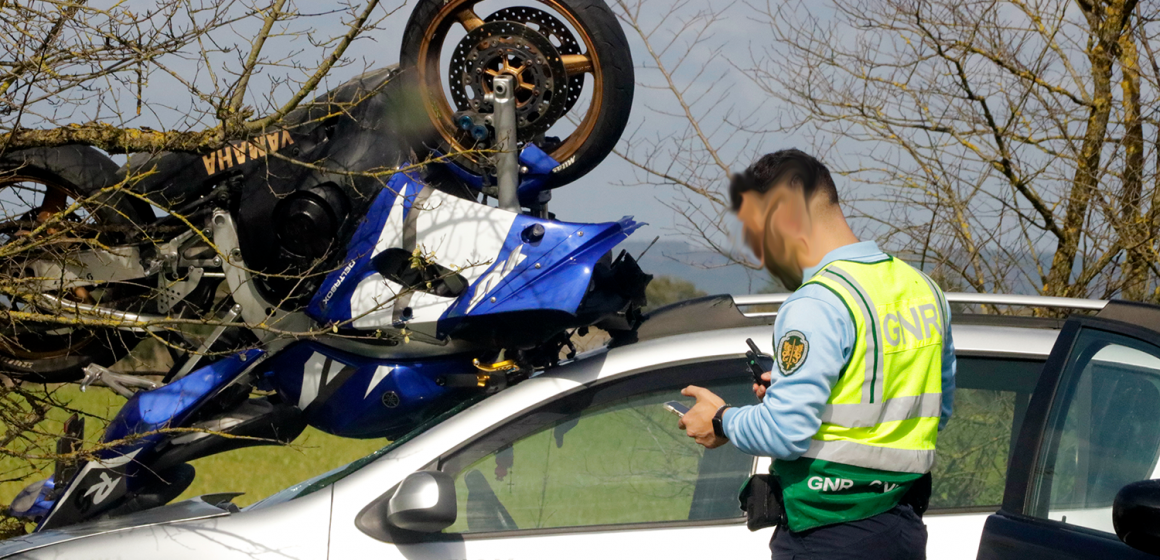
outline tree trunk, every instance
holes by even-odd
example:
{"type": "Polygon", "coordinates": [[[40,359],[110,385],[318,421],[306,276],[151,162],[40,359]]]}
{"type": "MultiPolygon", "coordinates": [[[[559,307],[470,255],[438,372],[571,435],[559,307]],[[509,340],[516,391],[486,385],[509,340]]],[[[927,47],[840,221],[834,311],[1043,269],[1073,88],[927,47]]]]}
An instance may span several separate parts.
{"type": "Polygon", "coordinates": [[[1111,85],[1113,69],[1126,17],[1123,13],[1127,3],[1123,0],[1105,5],[1100,2],[1088,2],[1080,0],[1078,4],[1083,11],[1095,40],[1088,54],[1093,88],[1092,105],[1087,119],[1081,151],[1067,201],[1065,215],[1062,225],[1062,237],[1058,242],[1044,291],[1045,295],[1066,296],[1083,296],[1086,286],[1071,283],[1073,269],[1093,196],[1098,186],[1102,150],[1106,141],[1106,134],[1113,101],[1111,85]]]}
{"type": "Polygon", "coordinates": [[[1125,299],[1140,301],[1147,297],[1148,279],[1148,228],[1141,216],[1141,199],[1144,170],[1144,134],[1141,104],[1139,53],[1135,41],[1135,34],[1129,30],[1123,33],[1120,40],[1120,63],[1122,75],[1121,83],[1125,123],[1125,135],[1123,140],[1125,164],[1123,182],[1119,204],[1120,245],[1126,249],[1126,256],[1123,272],[1123,283],[1122,294],[1125,299]]]}

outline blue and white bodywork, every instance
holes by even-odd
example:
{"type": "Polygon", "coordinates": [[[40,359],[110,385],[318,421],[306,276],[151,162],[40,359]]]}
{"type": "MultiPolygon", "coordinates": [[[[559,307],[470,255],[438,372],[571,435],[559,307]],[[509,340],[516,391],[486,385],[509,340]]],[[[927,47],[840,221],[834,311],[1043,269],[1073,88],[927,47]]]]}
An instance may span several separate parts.
{"type": "MultiPolygon", "coordinates": [[[[396,331],[404,329],[442,342],[467,332],[470,340],[474,330],[495,328],[495,321],[508,322],[515,316],[539,315],[552,326],[576,323],[593,279],[593,273],[601,259],[641,225],[629,217],[603,224],[571,223],[523,215],[460,198],[422,184],[406,173],[396,173],[377,197],[350,244],[345,265],[328,276],[306,311],[318,323],[366,331],[396,331]],[[402,278],[417,266],[438,269],[424,277],[402,278]]],[[[448,352],[437,345],[429,347],[432,354],[448,352]]],[[[537,343],[520,336],[523,344],[537,343]]]]}
{"type": "MultiPolygon", "coordinates": [[[[30,513],[29,517],[42,517],[41,526],[51,526],[57,518],[71,519],[95,511],[115,513],[118,507],[132,509],[138,505],[162,505],[178,495],[193,481],[194,471],[181,456],[166,459],[167,452],[182,448],[182,439],[196,441],[198,435],[203,435],[191,421],[204,406],[215,399],[265,353],[260,349],[245,351],[202,368],[181,379],[152,390],[139,392],[129,399],[106,428],[102,442],[116,444],[96,451],[94,458],[83,465],[47,512],[30,513]],[[124,499],[142,501],[137,504],[126,504],[124,499]],[[159,491],[141,491],[155,488],[159,491]]],[[[53,488],[51,480],[45,486],[53,488]]]]}
{"type": "Polygon", "coordinates": [[[437,411],[432,410],[458,402],[453,395],[467,393],[460,378],[466,375],[471,386],[476,383],[475,369],[470,359],[462,357],[432,358],[420,360],[387,360],[357,355],[312,341],[303,341],[290,346],[254,370],[258,375],[257,387],[276,391],[281,398],[301,410],[310,426],[338,436],[354,438],[385,438],[394,439],[437,411]]]}

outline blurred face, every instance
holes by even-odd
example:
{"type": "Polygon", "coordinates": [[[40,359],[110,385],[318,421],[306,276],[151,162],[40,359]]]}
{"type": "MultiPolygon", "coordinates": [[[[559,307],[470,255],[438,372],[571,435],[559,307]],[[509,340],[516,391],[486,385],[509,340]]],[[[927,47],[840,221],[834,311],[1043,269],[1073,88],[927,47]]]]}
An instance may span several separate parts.
{"type": "Polygon", "coordinates": [[[763,194],[750,191],[742,194],[742,202],[736,215],[742,224],[744,241],[754,255],[761,259],[764,266],[765,210],[767,210],[763,194]]]}
{"type": "Polygon", "coordinates": [[[795,290],[801,285],[803,273],[800,257],[806,248],[805,237],[809,231],[810,219],[802,192],[799,188],[779,187],[764,193],[748,192],[742,193],[742,203],[737,214],[743,226],[743,235],[748,248],[761,260],[761,264],[788,289],[795,290]]]}

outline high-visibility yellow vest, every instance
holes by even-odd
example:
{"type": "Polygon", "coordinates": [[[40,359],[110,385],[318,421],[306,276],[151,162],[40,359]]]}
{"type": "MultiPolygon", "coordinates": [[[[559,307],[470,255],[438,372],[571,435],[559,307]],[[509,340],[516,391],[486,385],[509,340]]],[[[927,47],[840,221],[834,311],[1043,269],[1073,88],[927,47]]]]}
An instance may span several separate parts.
{"type": "Polygon", "coordinates": [[[876,262],[836,261],[825,266],[802,286],[814,284],[832,291],[845,305],[855,326],[855,342],[850,358],[833,388],[822,417],[822,424],[804,455],[795,461],[776,461],[774,467],[782,486],[791,529],[799,531],[818,526],[870,517],[894,507],[914,481],[933,467],[942,399],[942,350],[948,317],[944,317],[945,302],[941,290],[924,274],[900,260],[890,257],[876,262]]]}

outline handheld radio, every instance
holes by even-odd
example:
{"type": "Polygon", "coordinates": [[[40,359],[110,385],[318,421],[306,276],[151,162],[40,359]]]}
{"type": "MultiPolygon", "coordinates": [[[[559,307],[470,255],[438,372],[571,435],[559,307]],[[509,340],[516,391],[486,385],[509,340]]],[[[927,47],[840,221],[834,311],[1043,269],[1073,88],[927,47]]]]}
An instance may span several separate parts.
{"type": "Polygon", "coordinates": [[[770,381],[762,380],[762,374],[766,372],[771,372],[773,368],[773,359],[762,353],[751,338],[747,338],[746,342],[750,349],[746,353],[746,358],[747,366],[754,380],[755,384],[767,387],[770,385],[770,381]]]}

